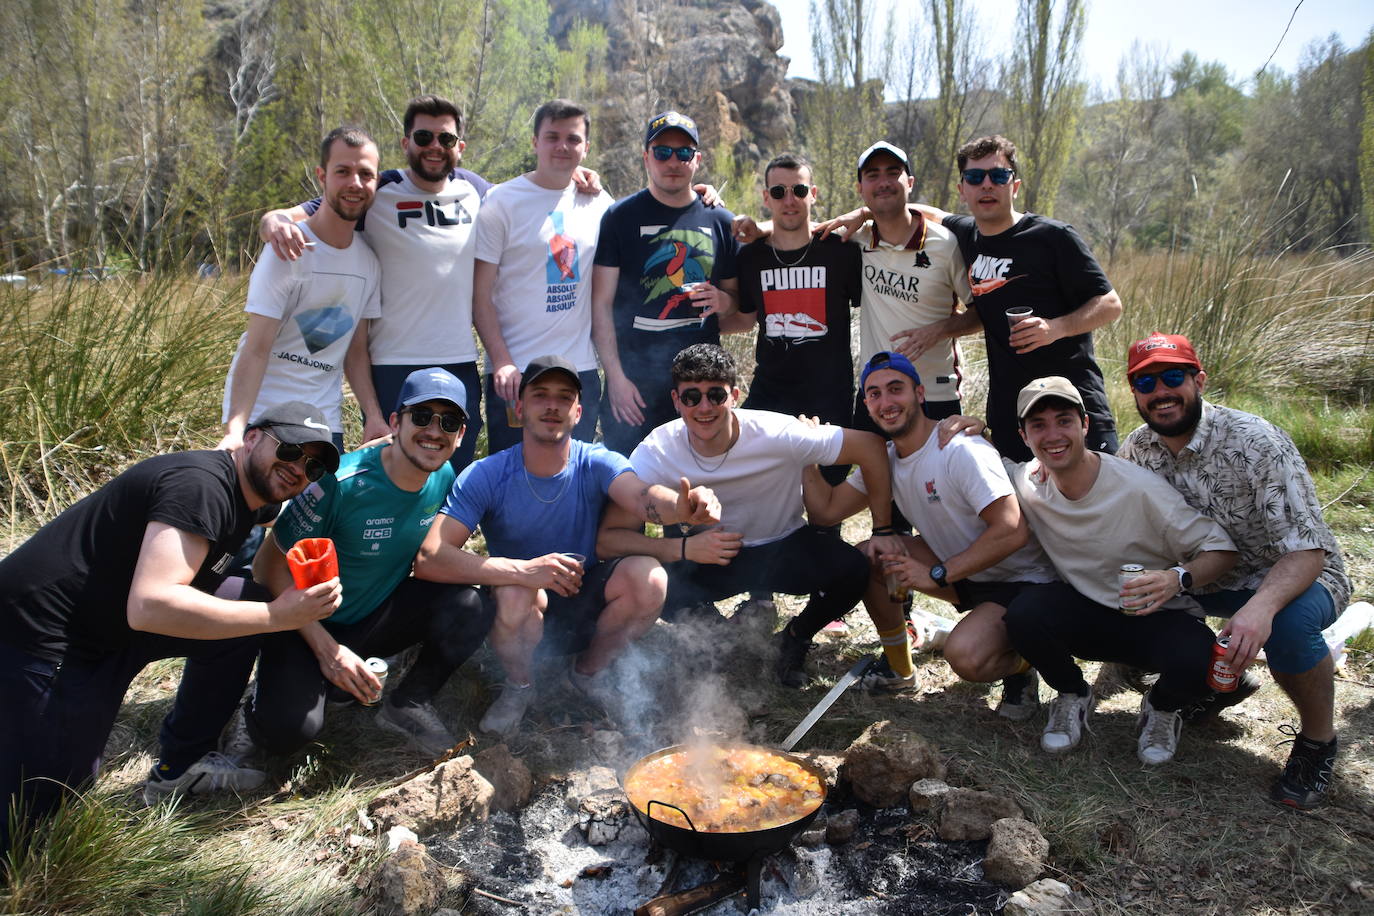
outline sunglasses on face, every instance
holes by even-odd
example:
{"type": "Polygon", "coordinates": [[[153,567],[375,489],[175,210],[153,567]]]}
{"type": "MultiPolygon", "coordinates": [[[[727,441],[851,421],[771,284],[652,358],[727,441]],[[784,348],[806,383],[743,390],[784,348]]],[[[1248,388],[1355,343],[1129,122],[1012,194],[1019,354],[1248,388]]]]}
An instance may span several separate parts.
{"type": "Polygon", "coordinates": [[[285,463],[291,464],[304,459],[304,472],[308,481],[313,482],[318,481],[327,472],[327,467],[323,462],[309,454],[299,444],[285,443],[264,429],[263,433],[277,443],[275,454],[276,459],[285,463]]]}
{"type": "Polygon", "coordinates": [[[976,168],[965,169],[962,173],[963,180],[968,184],[974,186],[981,185],[985,178],[990,178],[994,185],[1007,185],[1014,175],[1014,170],[1003,167],[995,167],[990,169],[976,168]]]}
{"type": "Polygon", "coordinates": [[[411,136],[412,142],[420,147],[427,147],[437,138],[441,146],[445,149],[453,149],[460,139],[458,135],[448,132],[436,133],[427,129],[417,129],[412,131],[411,136]]]}
{"type": "Polygon", "coordinates": [[[791,186],[779,185],[775,185],[768,188],[768,193],[771,198],[775,200],[782,200],[790,189],[795,198],[799,200],[806,198],[809,194],[811,187],[806,184],[797,184],[791,186]]]}
{"type": "Polygon", "coordinates": [[[690,388],[684,389],[678,393],[679,401],[689,407],[694,407],[701,403],[703,395],[714,405],[718,406],[724,403],[729,396],[729,392],[725,387],[714,386],[704,392],[699,388],[690,388]]]}
{"type": "Polygon", "coordinates": [[[654,159],[661,162],[666,162],[675,155],[680,162],[689,162],[696,155],[697,149],[691,146],[675,147],[664,145],[655,145],[650,148],[654,159]]]}
{"type": "Polygon", "coordinates": [[[1131,383],[1134,390],[1142,394],[1150,394],[1155,390],[1157,380],[1162,382],[1166,387],[1171,389],[1179,387],[1187,377],[1195,374],[1192,370],[1181,368],[1171,368],[1154,373],[1139,375],[1132,379],[1131,383]]]}
{"type": "Polygon", "coordinates": [[[455,434],[464,426],[464,418],[458,414],[446,412],[437,412],[433,409],[428,407],[414,407],[405,409],[402,413],[409,413],[414,425],[419,428],[427,428],[437,415],[440,427],[445,433],[455,434]]]}

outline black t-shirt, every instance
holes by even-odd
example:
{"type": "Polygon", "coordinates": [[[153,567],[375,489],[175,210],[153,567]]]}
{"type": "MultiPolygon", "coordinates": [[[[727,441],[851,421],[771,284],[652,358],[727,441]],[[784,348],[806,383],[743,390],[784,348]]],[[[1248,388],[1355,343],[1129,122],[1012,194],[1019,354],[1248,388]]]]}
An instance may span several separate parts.
{"type": "Polygon", "coordinates": [[[994,444],[1003,456],[1022,462],[1033,457],[1019,436],[1015,407],[1018,391],[1035,378],[1056,375],[1069,379],[1081,393],[1090,419],[1089,448],[1099,443],[1095,435],[1116,431],[1100,368],[1096,365],[1091,334],[1070,336],[1026,354],[1016,354],[1009,345],[1010,328],[1004,311],[1015,306],[1030,306],[1036,316],[1050,319],[1074,312],[1088,300],[1111,291],[1113,287],[1081,237],[1070,225],[1028,212],[1013,227],[992,237],[979,233],[971,216],[948,215],[942,223],[957,235],[968,270],[973,302],[984,329],[990,379],[987,416],[994,444]]]}
{"type": "Polygon", "coordinates": [[[853,399],[853,363],[850,332],[851,309],[860,305],[862,277],[862,255],[859,246],[832,236],[799,249],[779,252],[762,239],[743,248],[738,256],[741,312],[759,313],[755,372],[746,406],[792,414],[817,415],[825,422],[848,426],[853,399]]]}
{"type": "Polygon", "coordinates": [[[66,654],[92,659],[126,644],[131,633],[127,618],[127,599],[147,524],[156,521],[207,539],[211,546],[191,585],[210,593],[222,582],[225,569],[257,519],[258,513],[246,506],[232,456],[226,451],[191,451],[158,456],[136,464],[103,487],[67,509],[0,562],[0,641],[48,661],[59,662],[66,654]]]}

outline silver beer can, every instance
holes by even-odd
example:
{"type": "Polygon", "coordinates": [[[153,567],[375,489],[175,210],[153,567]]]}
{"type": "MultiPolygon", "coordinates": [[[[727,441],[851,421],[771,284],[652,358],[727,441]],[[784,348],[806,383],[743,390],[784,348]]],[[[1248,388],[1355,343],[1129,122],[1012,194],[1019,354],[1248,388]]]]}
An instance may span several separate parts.
{"type": "MultiPolygon", "coordinates": [[[[1145,571],[1142,564],[1131,563],[1120,565],[1118,576],[1119,590],[1124,589],[1129,582],[1143,575],[1145,571]]],[[[1131,604],[1124,596],[1119,599],[1119,609],[1125,614],[1134,615],[1149,602],[1139,601],[1131,604]]]]}
{"type": "Polygon", "coordinates": [[[384,659],[376,657],[370,657],[365,660],[365,664],[367,668],[373,675],[377,677],[381,684],[377,693],[377,699],[366,705],[371,706],[375,705],[380,700],[385,687],[389,671],[389,667],[387,663],[384,659]]]}

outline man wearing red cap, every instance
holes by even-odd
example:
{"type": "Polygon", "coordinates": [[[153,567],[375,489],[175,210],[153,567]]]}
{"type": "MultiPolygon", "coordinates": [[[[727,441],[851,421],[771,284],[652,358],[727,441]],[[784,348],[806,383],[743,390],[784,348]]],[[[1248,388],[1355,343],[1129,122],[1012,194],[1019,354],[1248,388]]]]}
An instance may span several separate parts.
{"type": "Polygon", "coordinates": [[[1241,670],[1264,648],[1272,675],[1297,706],[1300,723],[1285,770],[1271,787],[1270,800],[1304,810],[1321,805],[1332,775],[1337,748],[1334,715],[1333,663],[1321,633],[1349,599],[1351,588],[1335,538],[1324,521],[1311,479],[1291,438],[1260,417],[1203,401],[1207,376],[1190,342],[1183,336],[1156,333],[1130,346],[1127,369],[1138,411],[1146,423],[1126,437],[1120,455],[1167,478],[1190,505],[1222,525],[1240,551],[1237,566],[1211,586],[1193,595],[1209,614],[1231,618],[1220,634],[1231,638],[1226,662],[1241,670]]]}

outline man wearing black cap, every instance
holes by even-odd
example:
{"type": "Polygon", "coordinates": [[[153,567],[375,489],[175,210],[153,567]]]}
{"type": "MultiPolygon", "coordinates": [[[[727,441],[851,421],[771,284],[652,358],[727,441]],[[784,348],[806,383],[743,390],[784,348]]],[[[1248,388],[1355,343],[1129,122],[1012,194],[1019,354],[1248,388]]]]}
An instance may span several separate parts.
{"type": "Polygon", "coordinates": [[[260,750],[287,755],[314,738],[323,725],[326,699],[333,684],[335,696],[375,705],[382,685],[366,665],[365,658],[390,656],[418,643],[421,651],[405,678],[395,680],[377,714],[378,725],[403,735],[420,752],[437,757],[457,742],[432,708],[431,701],[449,677],[482,643],[491,622],[475,589],[427,582],[409,577],[413,559],[456,476],[448,460],[464,435],[466,388],[456,376],[438,367],[414,371],[405,379],[390,419],[391,441],[345,454],[335,477],[318,481],[288,505],[258,552],[254,565],[255,578],[275,594],[292,588],[285,553],[303,538],[330,537],[337,554],[344,601],[331,618],[263,639],[255,690],[222,750],[242,760],[260,750]]]}
{"type": "Polygon", "coordinates": [[[184,792],[250,788],[262,782],[263,773],[242,769],[211,750],[236,702],[262,633],[296,628],[331,614],[341,603],[337,578],[304,590],[290,589],[271,601],[260,600],[240,579],[225,579],[223,572],[264,507],[293,497],[338,466],[339,457],[322,410],[297,401],[266,409],[244,432],[242,443],[229,451],[190,451],[159,456],[140,462],[58,516],[0,562],[0,805],[0,849],[5,842],[11,806],[19,796],[34,816],[55,807],[65,787],[77,787],[93,777],[127,685],[150,660],[187,656],[177,701],[162,728],[161,779],[184,792]]]}
{"type": "Polygon", "coordinates": [[[650,430],[676,416],[668,393],[671,389],[669,367],[675,354],[689,344],[719,342],[719,320],[737,312],[736,244],[731,235],[732,214],[721,207],[707,208],[693,189],[692,180],[701,162],[696,122],[673,110],[652,118],[646,128],[643,159],[648,177],[648,187],[614,204],[602,218],[595,260],[592,293],[593,340],[605,374],[610,411],[601,411],[605,446],[627,455],[650,430]]]}
{"type": "Polygon", "coordinates": [[[534,695],[531,665],[537,648],[548,655],[578,654],[569,673],[572,684],[603,708],[618,708],[618,696],[605,670],[626,645],[646,631],[658,616],[666,590],[666,576],[657,560],[639,556],[597,561],[597,524],[607,503],[612,501],[642,519],[662,524],[714,522],[720,516],[713,493],[681,479],[678,491],[641,482],[623,455],[572,438],[571,433],[581,414],[581,382],[575,365],[559,355],[533,359],[522,375],[515,408],[523,423],[521,443],[472,464],[458,479],[416,558],[416,576],[430,581],[487,585],[497,614],[489,640],[507,676],[501,694],[480,721],[481,731],[505,736],[515,733],[534,695]],[[480,556],[462,548],[480,524],[486,539],[488,556],[480,556]]]}

